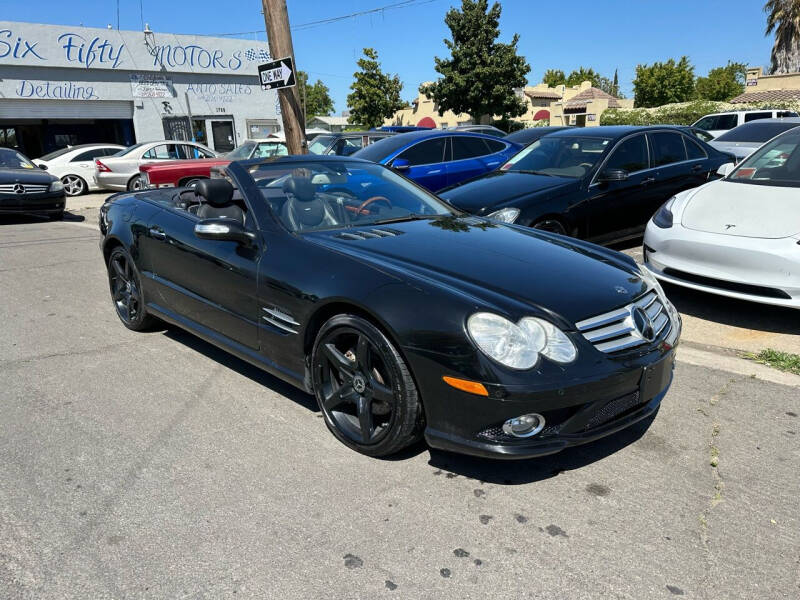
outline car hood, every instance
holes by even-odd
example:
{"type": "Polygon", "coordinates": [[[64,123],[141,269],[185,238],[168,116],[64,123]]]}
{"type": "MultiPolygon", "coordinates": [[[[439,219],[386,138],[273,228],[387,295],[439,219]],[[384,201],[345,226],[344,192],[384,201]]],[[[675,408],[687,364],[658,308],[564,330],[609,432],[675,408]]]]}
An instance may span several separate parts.
{"type": "Polygon", "coordinates": [[[306,239],[372,264],[383,271],[391,270],[401,277],[411,275],[496,305],[511,300],[537,308],[544,314],[552,312],[567,320],[571,325],[580,320],[615,309],[628,303],[646,288],[633,261],[620,253],[583,242],[516,226],[512,226],[474,217],[443,217],[380,226],[304,234],[306,239]],[[384,234],[358,239],[372,230],[383,230],[384,234]]]}
{"type": "Polygon", "coordinates": [[[0,168],[0,183],[45,184],[49,184],[58,178],[40,169],[16,169],[0,168]]]}
{"type": "Polygon", "coordinates": [[[797,188],[731,182],[724,179],[699,188],[686,202],[681,219],[682,226],[688,229],[706,232],[737,236],[772,239],[790,237],[800,232],[800,200],[797,188]]]}
{"type": "Polygon", "coordinates": [[[474,179],[440,193],[441,197],[461,210],[476,214],[485,214],[514,203],[514,201],[537,193],[550,192],[579,186],[578,180],[567,178],[539,175],[510,171],[501,171],[497,170],[474,179]]]}

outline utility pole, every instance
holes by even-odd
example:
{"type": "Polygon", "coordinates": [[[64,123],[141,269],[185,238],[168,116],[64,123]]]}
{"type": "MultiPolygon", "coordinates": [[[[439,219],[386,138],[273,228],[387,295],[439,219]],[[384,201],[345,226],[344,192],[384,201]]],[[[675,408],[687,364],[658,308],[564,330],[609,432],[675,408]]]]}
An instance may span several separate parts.
{"type": "MultiPolygon", "coordinates": [[[[293,45],[290,30],[286,0],[262,0],[263,11],[264,15],[270,52],[273,60],[289,57],[294,61],[293,45]]],[[[282,117],[288,152],[292,154],[305,154],[307,150],[305,135],[305,122],[300,105],[298,90],[296,86],[278,89],[282,117]]]]}

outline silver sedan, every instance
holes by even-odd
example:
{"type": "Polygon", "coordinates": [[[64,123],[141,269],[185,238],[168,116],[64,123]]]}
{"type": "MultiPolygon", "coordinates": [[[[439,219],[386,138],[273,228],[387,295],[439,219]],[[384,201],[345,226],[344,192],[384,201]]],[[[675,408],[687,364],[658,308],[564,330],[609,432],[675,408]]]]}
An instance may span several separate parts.
{"type": "Polygon", "coordinates": [[[105,157],[95,160],[95,180],[98,186],[102,188],[121,191],[128,191],[144,189],[145,185],[140,175],[139,168],[142,164],[164,160],[215,158],[218,154],[204,146],[194,142],[170,140],[159,141],[136,144],[113,156],[105,157]]]}

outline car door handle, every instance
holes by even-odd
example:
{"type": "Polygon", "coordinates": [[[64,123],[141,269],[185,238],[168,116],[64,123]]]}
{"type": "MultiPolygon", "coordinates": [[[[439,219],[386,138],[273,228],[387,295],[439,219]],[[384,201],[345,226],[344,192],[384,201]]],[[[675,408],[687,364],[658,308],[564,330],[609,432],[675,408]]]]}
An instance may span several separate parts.
{"type": "Polygon", "coordinates": [[[644,185],[655,182],[655,177],[649,177],[642,180],[641,184],[644,185]]]}
{"type": "Polygon", "coordinates": [[[426,173],[428,174],[437,174],[441,172],[441,169],[436,169],[438,170],[431,170],[426,173]]]}
{"type": "Polygon", "coordinates": [[[156,239],[162,240],[166,240],[166,233],[161,229],[157,227],[150,227],[149,232],[150,236],[156,239]]]}
{"type": "Polygon", "coordinates": [[[705,169],[704,168],[703,165],[696,165],[692,168],[692,172],[694,172],[696,173],[701,171],[705,169]]]}

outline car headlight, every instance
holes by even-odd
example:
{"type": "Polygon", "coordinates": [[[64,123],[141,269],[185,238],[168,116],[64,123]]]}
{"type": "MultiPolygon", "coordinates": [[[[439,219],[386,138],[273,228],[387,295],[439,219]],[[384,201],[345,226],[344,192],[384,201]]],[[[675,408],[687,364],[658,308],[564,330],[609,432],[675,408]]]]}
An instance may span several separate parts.
{"type": "Polygon", "coordinates": [[[63,191],[64,187],[63,183],[59,180],[56,180],[51,183],[49,187],[49,191],[52,192],[56,192],[63,191]]]}
{"type": "Polygon", "coordinates": [[[511,207],[507,207],[494,212],[488,215],[487,214],[487,218],[497,220],[503,222],[510,223],[514,223],[518,217],[520,213],[520,209],[511,207]]]}
{"type": "Polygon", "coordinates": [[[507,367],[520,370],[529,369],[536,365],[540,355],[559,363],[573,362],[577,355],[577,350],[569,338],[559,329],[550,322],[534,317],[525,317],[516,324],[501,316],[491,313],[474,313],[467,321],[467,329],[472,339],[479,349],[491,359],[507,367]]]}
{"type": "Polygon", "coordinates": [[[657,227],[666,229],[672,227],[673,223],[673,214],[671,210],[676,198],[673,196],[663,205],[659,209],[653,217],[652,221],[657,227]]]}

